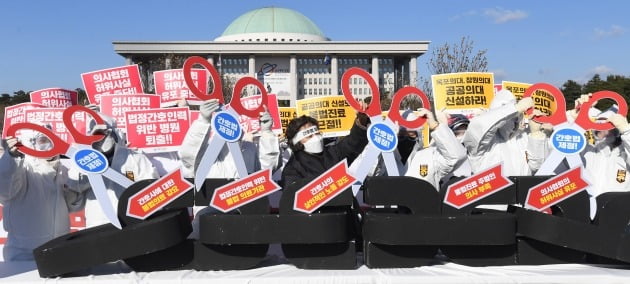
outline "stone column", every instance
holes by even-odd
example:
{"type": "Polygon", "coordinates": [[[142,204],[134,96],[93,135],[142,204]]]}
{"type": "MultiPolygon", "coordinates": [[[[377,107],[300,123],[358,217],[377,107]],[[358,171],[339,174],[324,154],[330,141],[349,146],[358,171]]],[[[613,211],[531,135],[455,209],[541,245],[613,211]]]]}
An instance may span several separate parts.
{"type": "Polygon", "coordinates": [[[290,86],[290,104],[291,108],[296,106],[296,101],[298,98],[297,74],[297,61],[296,56],[297,55],[294,54],[290,55],[289,70],[290,76],[289,74],[290,86]]]}
{"type": "Polygon", "coordinates": [[[417,79],[418,75],[417,66],[417,57],[413,56],[412,56],[409,61],[409,78],[410,86],[417,87],[417,79]]]}
{"type": "Polygon", "coordinates": [[[338,72],[338,60],[337,55],[332,55],[331,62],[331,73],[332,81],[331,90],[333,95],[340,95],[341,93],[339,89],[339,80],[340,80],[338,72]]]}
{"type": "Polygon", "coordinates": [[[372,58],[372,70],[371,74],[376,84],[377,88],[379,87],[379,59],[378,55],[373,55],[372,58]]]}
{"type": "Polygon", "coordinates": [[[250,77],[252,77],[256,78],[256,66],[255,55],[249,55],[249,59],[248,61],[249,65],[248,68],[249,73],[248,73],[250,77]]]}

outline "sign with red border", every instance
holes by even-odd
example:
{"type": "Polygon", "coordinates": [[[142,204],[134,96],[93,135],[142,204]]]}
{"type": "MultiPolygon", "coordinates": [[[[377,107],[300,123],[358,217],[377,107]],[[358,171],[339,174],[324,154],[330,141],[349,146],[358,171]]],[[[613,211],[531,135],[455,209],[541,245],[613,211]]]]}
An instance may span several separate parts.
{"type": "MultiPolygon", "coordinates": [[[[282,128],[279,111],[278,102],[275,94],[268,94],[267,105],[267,109],[271,116],[273,121],[272,131],[277,134],[282,133],[282,128]]],[[[260,129],[259,120],[258,116],[253,118],[243,114],[239,114],[239,122],[243,128],[247,132],[255,132],[260,129]]],[[[241,98],[241,103],[245,109],[255,109],[259,107],[260,103],[261,95],[246,97],[241,98]]],[[[229,109],[229,106],[226,107],[229,109]]]]}
{"type": "Polygon", "coordinates": [[[223,212],[227,212],[266,196],[282,188],[271,179],[271,169],[264,169],[248,176],[225,185],[218,188],[214,191],[210,204],[213,207],[223,212]]]}
{"type": "Polygon", "coordinates": [[[181,145],[190,126],[189,113],[188,107],[175,107],[177,108],[152,109],[128,111],[124,114],[127,125],[127,139],[130,147],[135,148],[158,148],[163,151],[165,148],[176,147],[181,145]]]}
{"type": "Polygon", "coordinates": [[[89,101],[93,104],[100,104],[100,97],[103,95],[126,95],[139,93],[143,93],[143,88],[138,65],[130,65],[126,66],[104,69],[81,74],[82,81],[89,101]]]}
{"type": "MultiPolygon", "coordinates": [[[[172,69],[168,70],[156,71],[153,73],[154,77],[155,93],[161,97],[161,106],[164,107],[173,106],[177,105],[177,100],[184,99],[190,104],[200,104],[202,101],[191,91],[186,82],[184,76],[183,69],[172,69]]],[[[190,74],[191,80],[198,89],[205,90],[208,88],[208,72],[204,69],[191,69],[190,74]]]]}
{"type": "Polygon", "coordinates": [[[47,107],[58,108],[64,108],[72,106],[77,104],[78,100],[78,93],[75,91],[68,90],[60,88],[49,88],[45,89],[34,91],[30,93],[30,98],[31,102],[40,104],[47,107]]]}
{"type": "MultiPolygon", "coordinates": [[[[26,121],[36,123],[52,126],[51,127],[52,132],[64,141],[68,143],[73,143],[75,142],[74,138],[67,129],[63,114],[66,108],[35,108],[25,110],[25,115],[26,121]]],[[[82,112],[76,112],[72,114],[70,123],[82,134],[86,134],[86,128],[88,119],[86,113],[82,112]]]]}
{"type": "Polygon", "coordinates": [[[504,189],[513,184],[511,181],[502,175],[502,163],[480,172],[470,177],[464,179],[449,186],[446,193],[444,203],[456,208],[459,209],[478,201],[504,189]]]}
{"type": "MultiPolygon", "coordinates": [[[[25,112],[27,109],[40,108],[44,106],[34,103],[21,103],[14,105],[5,107],[3,127],[5,131],[2,131],[2,139],[6,138],[7,129],[12,125],[20,123],[26,122],[25,112]]],[[[20,131],[16,132],[16,136],[20,136],[21,129],[20,131]]]]}
{"type": "Polygon", "coordinates": [[[306,213],[311,213],[321,207],[355,183],[356,179],[348,173],[347,162],[345,159],[340,162],[303,187],[295,193],[294,210],[306,213]]]}
{"type": "Polygon", "coordinates": [[[132,217],[143,220],[145,219],[187,192],[193,188],[193,184],[182,178],[181,171],[182,170],[178,169],[152,183],[129,198],[126,215],[132,217]]]}
{"type": "Polygon", "coordinates": [[[160,97],[152,94],[134,94],[132,95],[105,95],[101,96],[100,111],[116,120],[117,128],[124,129],[126,128],[125,113],[136,110],[143,110],[156,108],[160,108],[160,97]]]}
{"type": "Polygon", "coordinates": [[[586,189],[590,184],[582,178],[582,167],[578,166],[562,173],[552,178],[529,189],[528,196],[527,194],[525,208],[541,211],[566,199],[586,189]]]}

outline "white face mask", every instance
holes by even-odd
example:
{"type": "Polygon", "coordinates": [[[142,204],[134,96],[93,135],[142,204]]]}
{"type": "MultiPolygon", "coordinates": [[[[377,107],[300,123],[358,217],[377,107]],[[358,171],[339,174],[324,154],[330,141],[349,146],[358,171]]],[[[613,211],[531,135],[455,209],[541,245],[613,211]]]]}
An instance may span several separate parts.
{"type": "Polygon", "coordinates": [[[36,151],[47,151],[53,148],[51,147],[53,146],[51,142],[47,142],[43,143],[36,143],[34,147],[36,151]]]}
{"type": "Polygon", "coordinates": [[[96,142],[93,148],[105,154],[110,153],[114,148],[116,143],[114,138],[110,135],[108,135],[100,141],[96,142]]]}
{"type": "Polygon", "coordinates": [[[313,154],[318,154],[323,152],[323,138],[321,134],[315,134],[305,143],[303,144],[305,152],[313,154]]]}

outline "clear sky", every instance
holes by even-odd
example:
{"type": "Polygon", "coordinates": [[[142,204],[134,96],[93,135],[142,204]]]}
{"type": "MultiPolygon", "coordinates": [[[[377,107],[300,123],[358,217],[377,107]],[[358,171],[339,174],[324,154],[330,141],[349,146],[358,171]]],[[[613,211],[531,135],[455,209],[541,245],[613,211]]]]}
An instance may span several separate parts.
{"type": "Polygon", "coordinates": [[[569,79],[584,83],[596,73],[604,76],[610,74],[630,76],[630,1],[551,1],[547,0],[511,1],[429,1],[411,0],[405,1],[279,0],[261,1],[249,0],[213,1],[193,0],[169,1],[163,0],[49,1],[0,1],[0,93],[12,93],[18,90],[29,91],[52,87],[82,88],[80,73],[125,65],[124,59],[113,51],[112,41],[207,41],[218,37],[233,20],[247,11],[267,6],[283,7],[297,10],[315,22],[326,36],[334,40],[410,40],[431,41],[429,52],[418,59],[418,69],[421,76],[428,76],[427,62],[433,48],[449,43],[456,43],[464,36],[470,36],[476,49],[488,49],[489,71],[495,72],[495,82],[505,80],[531,83],[546,82],[559,86],[569,79]]]}

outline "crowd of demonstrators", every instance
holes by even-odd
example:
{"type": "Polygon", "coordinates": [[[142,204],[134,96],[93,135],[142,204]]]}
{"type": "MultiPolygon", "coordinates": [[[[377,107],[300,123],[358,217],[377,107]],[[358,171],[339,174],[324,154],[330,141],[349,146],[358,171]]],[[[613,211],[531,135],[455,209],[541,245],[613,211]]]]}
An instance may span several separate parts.
{"type": "MultiPolygon", "coordinates": [[[[530,97],[517,102],[509,90],[498,91],[489,110],[470,118],[461,115],[423,109],[403,112],[405,120],[426,117],[431,140],[427,147],[423,147],[422,129],[397,128],[399,141],[394,153],[400,174],[426,180],[438,190],[452,178],[468,176],[502,163],[504,176],[524,176],[534,174],[550,152],[551,125],[524,119],[524,112],[535,105],[530,97]]],[[[7,186],[0,187],[0,202],[4,207],[4,225],[9,237],[4,249],[5,260],[32,260],[31,250],[44,242],[69,231],[68,212],[85,208],[87,228],[107,222],[85,176],[63,166],[58,157],[43,159],[23,155],[17,151],[18,139],[8,137],[2,141],[0,164],[0,181],[7,186]]],[[[364,113],[358,113],[349,134],[327,144],[321,133],[316,118],[301,116],[291,120],[284,134],[279,136],[271,132],[273,121],[266,110],[259,115],[260,129],[255,133],[247,132],[239,143],[248,174],[264,169],[270,169],[282,188],[281,202],[287,202],[302,187],[344,159],[350,165],[350,171],[361,162],[367,148],[367,128],[371,121],[364,113]]],[[[611,122],[616,128],[609,131],[594,131],[595,143],[587,146],[581,154],[586,176],[591,185],[588,190],[592,198],[607,191],[629,191],[627,174],[630,169],[630,126],[625,117],[609,111],[596,115],[601,122],[611,122]]],[[[100,113],[105,124],[89,123],[88,134],[104,134],[105,138],[91,145],[106,156],[112,168],[134,181],[156,178],[167,173],[166,169],[159,170],[155,165],[165,163],[136,149],[128,149],[124,136],[116,127],[115,120],[100,113]]],[[[193,121],[178,152],[164,156],[172,169],[181,166],[183,177],[192,178],[210,137],[212,115],[221,108],[218,100],[212,99],[201,103],[199,118],[193,121]]],[[[243,178],[238,175],[236,164],[226,145],[219,150],[217,159],[210,168],[207,178],[243,178]]],[[[23,136],[20,141],[35,149],[45,150],[52,146],[44,135],[23,136]]],[[[106,179],[106,186],[114,207],[124,188],[106,179]]],[[[372,175],[387,175],[382,159],[375,163],[372,175]]],[[[576,106],[589,100],[587,95],[581,97],[576,106]]],[[[217,212],[207,205],[201,212],[217,212]]],[[[576,110],[568,111],[569,118],[574,118],[576,110]]],[[[541,112],[534,110],[533,116],[541,116],[541,112]]]]}
{"type": "MultiPolygon", "coordinates": [[[[132,181],[157,178],[158,174],[157,170],[145,155],[145,154],[136,149],[131,149],[127,147],[127,142],[123,133],[116,126],[116,120],[100,112],[98,108],[94,104],[87,107],[97,112],[97,113],[103,120],[105,124],[98,124],[93,120],[90,121],[87,131],[90,135],[99,134],[105,135],[103,139],[93,143],[92,147],[100,152],[107,158],[110,168],[119,172],[132,181]]],[[[89,183],[82,183],[86,186],[87,198],[85,209],[85,219],[87,228],[109,223],[109,221],[103,212],[99,203],[90,187],[89,183]]],[[[108,179],[104,179],[104,183],[111,203],[113,208],[117,208],[118,200],[126,188],[108,179]]],[[[70,169],[70,175],[77,179],[85,176],[74,169],[70,169]]]]}
{"type": "Polygon", "coordinates": [[[283,196],[293,194],[306,184],[344,159],[350,164],[354,161],[363,150],[368,143],[367,136],[367,128],[370,122],[369,117],[363,113],[358,113],[349,135],[339,139],[336,143],[324,146],[324,139],[318,127],[318,121],[312,117],[306,116],[301,116],[294,119],[288,124],[286,131],[286,137],[292,154],[284,167],[282,174],[281,185],[284,191],[283,196]]]}
{"type": "Polygon", "coordinates": [[[523,119],[525,111],[533,107],[534,103],[531,97],[524,98],[517,102],[512,93],[506,90],[502,90],[496,93],[488,111],[480,114],[471,120],[463,137],[462,141],[468,153],[468,158],[473,174],[501,163],[503,164],[503,175],[508,176],[524,176],[531,175],[536,172],[550,151],[548,144],[548,137],[543,133],[541,127],[531,127],[537,123],[530,119],[530,129],[526,128],[523,119]],[[506,153],[509,153],[510,158],[506,159],[506,153]]]}
{"type": "Polygon", "coordinates": [[[428,109],[419,109],[418,116],[427,118],[426,124],[429,128],[432,141],[428,147],[414,151],[407,162],[405,168],[404,175],[413,177],[425,180],[434,186],[437,191],[440,187],[440,181],[452,172],[456,165],[463,162],[466,158],[466,152],[464,148],[457,139],[453,132],[448,126],[448,115],[441,111],[437,110],[435,117],[428,109]]]}
{"type": "Polygon", "coordinates": [[[52,150],[52,143],[46,136],[38,132],[33,132],[22,136],[20,142],[14,137],[7,137],[2,141],[3,151],[0,162],[0,202],[3,206],[3,218],[4,228],[7,233],[7,239],[3,251],[4,261],[10,261],[33,260],[32,250],[38,246],[56,237],[69,233],[70,225],[68,216],[69,212],[80,210],[85,204],[85,187],[80,183],[86,183],[88,179],[74,180],[68,177],[68,168],[61,163],[58,155],[47,159],[24,155],[18,152],[18,144],[22,143],[27,146],[42,151],[52,150]]]}
{"type": "MultiPolygon", "coordinates": [[[[273,121],[269,112],[265,110],[259,116],[260,126],[259,134],[255,136],[250,133],[245,135],[251,138],[239,140],[240,149],[249,175],[262,169],[269,169],[273,171],[279,167],[280,155],[280,149],[278,137],[271,130],[273,121]]],[[[202,155],[206,152],[211,130],[211,121],[213,114],[221,108],[218,99],[211,99],[202,103],[200,107],[200,114],[197,120],[193,121],[179,151],[184,177],[193,178],[202,155]]],[[[220,178],[235,179],[239,177],[235,161],[226,144],[220,149],[216,149],[220,152],[210,168],[207,178],[220,178]]],[[[198,239],[198,215],[208,212],[218,212],[210,206],[197,206],[193,223],[193,231],[191,238],[198,239]]]]}

